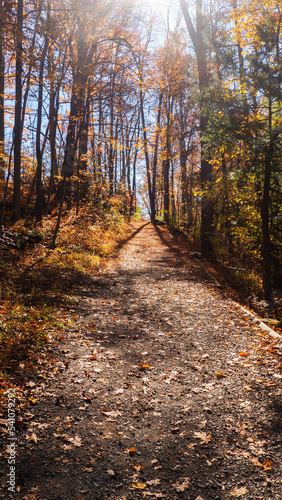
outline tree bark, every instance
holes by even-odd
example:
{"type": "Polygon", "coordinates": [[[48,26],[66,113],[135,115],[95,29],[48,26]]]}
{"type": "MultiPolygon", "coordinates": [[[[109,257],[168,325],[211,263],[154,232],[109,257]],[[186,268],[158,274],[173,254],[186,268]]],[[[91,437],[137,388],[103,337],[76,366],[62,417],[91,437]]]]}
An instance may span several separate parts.
{"type": "Polygon", "coordinates": [[[270,189],[271,171],[274,148],[272,128],[272,109],[271,86],[270,70],[269,72],[269,97],[268,116],[269,134],[270,140],[269,144],[266,148],[264,167],[263,195],[261,208],[262,230],[262,256],[263,260],[262,264],[263,270],[263,284],[265,299],[267,300],[271,300],[272,291],[271,268],[271,246],[269,222],[270,189]]]}
{"type": "Polygon", "coordinates": [[[73,174],[75,153],[80,134],[84,113],[85,100],[87,84],[90,72],[90,67],[96,47],[93,43],[89,47],[83,31],[83,26],[81,25],[78,39],[77,50],[77,60],[73,66],[73,82],[71,100],[70,114],[67,133],[64,159],[62,169],[62,174],[70,178],[73,174]]]}
{"type": "Polygon", "coordinates": [[[171,112],[170,105],[170,96],[168,96],[168,101],[166,105],[167,109],[166,110],[166,133],[165,154],[165,158],[163,162],[163,170],[164,192],[164,222],[169,225],[170,215],[170,209],[169,188],[169,184],[170,162],[170,116],[171,112]]]}
{"type": "Polygon", "coordinates": [[[45,59],[47,52],[49,42],[48,33],[48,26],[50,18],[50,7],[48,10],[46,31],[44,45],[41,56],[39,74],[38,102],[37,117],[36,145],[37,166],[36,185],[36,199],[35,208],[36,218],[36,222],[41,222],[43,217],[43,210],[42,187],[42,158],[41,139],[42,109],[43,101],[42,103],[43,95],[43,83],[44,67],[45,59]]]}
{"type": "Polygon", "coordinates": [[[152,218],[152,214],[155,214],[155,198],[153,197],[151,179],[150,167],[150,163],[148,147],[148,142],[144,110],[144,99],[142,89],[140,89],[140,107],[141,121],[143,133],[143,143],[145,159],[147,179],[149,199],[150,205],[150,216],[151,222],[153,222],[152,218]]]}
{"type": "Polygon", "coordinates": [[[15,103],[14,135],[14,182],[13,205],[13,216],[14,220],[19,220],[21,216],[21,204],[20,200],[21,188],[21,153],[22,131],[21,109],[22,99],[22,60],[23,48],[22,44],[23,32],[22,34],[23,26],[23,0],[18,0],[17,19],[16,48],[16,80],[15,103]]]}
{"type": "Polygon", "coordinates": [[[204,30],[202,4],[202,0],[196,0],[196,30],[194,27],[185,0],[179,0],[186,25],[195,50],[197,62],[200,96],[200,123],[201,145],[201,185],[203,192],[201,200],[201,251],[204,256],[212,255],[213,251],[212,237],[213,233],[213,207],[212,203],[204,192],[208,185],[212,180],[212,168],[210,162],[205,158],[206,150],[205,135],[208,124],[208,118],[205,111],[205,92],[208,87],[210,80],[207,65],[206,53],[203,34],[204,30]]]}
{"type": "Polygon", "coordinates": [[[90,114],[90,97],[89,92],[86,99],[84,115],[80,128],[79,149],[77,172],[78,181],[77,182],[77,215],[78,213],[80,200],[86,197],[89,185],[87,174],[87,163],[88,141],[88,137],[90,114]]]}
{"type": "Polygon", "coordinates": [[[4,47],[4,6],[2,0],[0,0],[0,180],[5,180],[5,138],[4,115],[4,102],[5,80],[5,70],[4,47]]]}
{"type": "Polygon", "coordinates": [[[272,289],[271,276],[271,245],[269,225],[269,213],[270,191],[271,166],[273,154],[273,144],[272,139],[270,143],[266,150],[265,160],[264,165],[264,173],[263,194],[261,210],[262,228],[262,254],[263,260],[262,264],[263,268],[263,284],[265,299],[267,300],[271,300],[272,289]]]}
{"type": "MultiPolygon", "coordinates": [[[[155,137],[154,152],[153,161],[152,182],[152,197],[155,201],[156,195],[156,184],[157,170],[158,154],[158,150],[160,134],[160,124],[162,107],[163,95],[163,91],[161,91],[159,95],[159,101],[157,117],[156,133],[155,137]]],[[[151,215],[151,221],[154,223],[156,219],[156,209],[155,204],[154,202],[152,209],[153,207],[153,211],[151,215]]]]}

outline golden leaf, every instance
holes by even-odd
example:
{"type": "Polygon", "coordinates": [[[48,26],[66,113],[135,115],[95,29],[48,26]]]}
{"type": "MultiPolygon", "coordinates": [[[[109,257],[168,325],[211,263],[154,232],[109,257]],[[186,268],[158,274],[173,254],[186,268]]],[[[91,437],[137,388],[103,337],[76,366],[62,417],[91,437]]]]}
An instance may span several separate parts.
{"type": "Polygon", "coordinates": [[[144,466],[140,464],[138,465],[134,463],[132,464],[132,468],[136,470],[138,472],[139,472],[144,469],[144,466]]]}
{"type": "Polygon", "coordinates": [[[270,461],[266,460],[262,463],[262,465],[265,471],[270,471],[272,468],[273,462],[269,460],[270,461]]]}
{"type": "Polygon", "coordinates": [[[37,403],[36,402],[38,401],[38,398],[28,398],[28,399],[33,405],[37,403]]]}
{"type": "Polygon", "coordinates": [[[151,365],[147,364],[141,364],[143,365],[139,364],[140,369],[143,370],[150,368],[151,368],[151,365]]]}
{"type": "Polygon", "coordinates": [[[141,490],[145,489],[147,485],[145,484],[147,483],[141,483],[137,482],[139,483],[132,483],[132,487],[135,489],[139,489],[141,490]]]}

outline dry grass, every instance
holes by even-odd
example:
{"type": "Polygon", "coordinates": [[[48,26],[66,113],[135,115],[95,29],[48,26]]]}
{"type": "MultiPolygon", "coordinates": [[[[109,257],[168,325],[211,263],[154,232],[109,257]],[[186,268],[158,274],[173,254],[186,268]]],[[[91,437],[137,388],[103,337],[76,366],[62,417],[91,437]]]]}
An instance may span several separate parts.
{"type": "Polygon", "coordinates": [[[40,236],[41,241],[32,245],[28,244],[24,251],[10,247],[1,252],[0,259],[1,294],[0,299],[0,371],[2,375],[14,369],[22,359],[28,359],[30,352],[34,346],[45,343],[48,338],[64,330],[67,324],[67,318],[63,318],[59,311],[62,306],[72,301],[72,294],[79,285],[86,279],[93,276],[106,257],[114,253],[118,245],[125,236],[127,226],[116,207],[104,211],[99,208],[87,207],[82,209],[77,217],[72,211],[64,217],[58,237],[56,250],[49,250],[55,219],[49,218],[45,219],[41,227],[34,230],[25,220],[17,224],[11,229],[18,234],[26,236],[35,235],[40,236]]]}

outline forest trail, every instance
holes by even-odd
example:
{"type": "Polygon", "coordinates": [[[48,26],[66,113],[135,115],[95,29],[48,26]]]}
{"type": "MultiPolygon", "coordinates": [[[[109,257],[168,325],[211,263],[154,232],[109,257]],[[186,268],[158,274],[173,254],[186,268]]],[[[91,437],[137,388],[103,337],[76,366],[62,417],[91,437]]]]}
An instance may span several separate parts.
{"type": "Polygon", "coordinates": [[[196,260],[191,259],[185,250],[180,248],[166,229],[143,223],[132,223],[134,232],[115,258],[109,260],[107,267],[77,289],[73,307],[61,313],[71,317],[68,331],[64,338],[50,343],[19,399],[19,417],[23,423],[18,429],[16,462],[17,493],[7,494],[7,451],[1,458],[1,483],[0,498],[32,500],[125,500],[149,498],[205,500],[230,500],[237,498],[244,500],[282,500],[282,421],[281,358],[282,344],[264,334],[256,322],[218,289],[196,260]]]}

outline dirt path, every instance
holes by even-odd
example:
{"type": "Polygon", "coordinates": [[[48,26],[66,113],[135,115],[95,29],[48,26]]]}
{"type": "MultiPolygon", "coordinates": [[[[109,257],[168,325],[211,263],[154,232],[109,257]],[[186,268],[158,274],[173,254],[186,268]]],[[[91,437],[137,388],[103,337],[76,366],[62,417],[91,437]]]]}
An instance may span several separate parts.
{"type": "Polygon", "coordinates": [[[134,224],[136,233],[121,250],[119,257],[111,261],[106,271],[78,288],[73,307],[61,313],[71,317],[68,335],[50,346],[38,361],[38,371],[32,375],[19,402],[16,460],[17,493],[7,494],[7,450],[2,454],[0,498],[62,500],[82,499],[101,500],[123,500],[149,498],[206,500],[231,500],[235,498],[246,500],[282,500],[281,413],[282,409],[281,370],[282,344],[264,335],[254,321],[219,291],[197,262],[188,259],[186,253],[175,246],[173,239],[166,230],[149,225],[134,224]],[[26,389],[30,398],[26,404],[26,389]]]}

